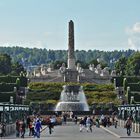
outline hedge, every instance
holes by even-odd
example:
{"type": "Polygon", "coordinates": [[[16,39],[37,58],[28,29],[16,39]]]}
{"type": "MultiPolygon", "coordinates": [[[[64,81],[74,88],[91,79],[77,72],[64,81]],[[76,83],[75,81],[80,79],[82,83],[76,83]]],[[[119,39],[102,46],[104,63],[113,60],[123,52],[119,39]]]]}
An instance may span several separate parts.
{"type": "Polygon", "coordinates": [[[140,83],[129,83],[128,82],[127,87],[130,87],[130,90],[133,91],[140,91],[140,83]]]}
{"type": "Polygon", "coordinates": [[[26,77],[22,76],[12,76],[6,75],[8,76],[0,76],[0,83],[16,83],[17,78],[21,79],[20,80],[20,84],[22,84],[20,86],[26,87],[28,82],[26,77]]]}
{"type": "Polygon", "coordinates": [[[16,79],[20,77],[18,76],[12,76],[6,75],[8,76],[0,76],[0,83],[4,82],[5,83],[16,83],[16,79]]]}
{"type": "MultiPolygon", "coordinates": [[[[58,101],[60,99],[60,95],[63,88],[62,87],[63,85],[70,84],[75,85],[79,85],[78,83],[51,83],[43,82],[40,82],[36,83],[30,83],[29,86],[29,93],[27,95],[27,101],[28,103],[32,101],[39,101],[37,102],[48,100],[54,100],[58,101]]],[[[114,87],[113,84],[108,84],[102,85],[98,84],[84,83],[85,84],[81,84],[83,87],[83,89],[87,98],[88,104],[90,105],[94,102],[102,102],[106,103],[111,102],[115,102],[116,105],[118,102],[117,98],[116,100],[116,95],[114,91],[114,87]]]]}
{"type": "Polygon", "coordinates": [[[0,92],[13,92],[14,91],[14,87],[17,87],[17,84],[15,83],[0,83],[0,92]]]}
{"type": "Polygon", "coordinates": [[[13,92],[0,92],[0,102],[9,102],[10,100],[10,96],[13,96],[14,104],[16,99],[16,94],[13,92]]]}
{"type": "Polygon", "coordinates": [[[129,83],[136,83],[140,82],[140,77],[138,76],[121,76],[119,77],[115,76],[117,77],[112,77],[111,82],[114,83],[114,79],[116,79],[116,87],[123,87],[123,81],[125,77],[127,81],[129,83]]]}

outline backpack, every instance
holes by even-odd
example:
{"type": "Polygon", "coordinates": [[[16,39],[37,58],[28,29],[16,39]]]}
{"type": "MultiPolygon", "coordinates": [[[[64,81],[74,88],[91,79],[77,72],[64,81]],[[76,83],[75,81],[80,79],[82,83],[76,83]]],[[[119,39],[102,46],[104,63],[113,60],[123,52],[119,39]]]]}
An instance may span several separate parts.
{"type": "Polygon", "coordinates": [[[131,120],[127,120],[125,125],[126,127],[126,128],[131,126],[131,120]]]}

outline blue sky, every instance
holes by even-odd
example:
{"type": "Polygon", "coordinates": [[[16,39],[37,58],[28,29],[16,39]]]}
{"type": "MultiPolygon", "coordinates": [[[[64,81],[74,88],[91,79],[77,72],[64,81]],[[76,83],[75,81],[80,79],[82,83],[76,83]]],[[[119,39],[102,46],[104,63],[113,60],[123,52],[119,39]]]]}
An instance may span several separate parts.
{"type": "Polygon", "coordinates": [[[63,49],[67,50],[68,38],[68,23],[71,18],[74,22],[75,30],[75,49],[82,50],[87,50],[92,49],[109,51],[112,50],[122,50],[133,49],[137,50],[140,49],[140,0],[0,0],[0,46],[12,46],[17,45],[25,47],[31,47],[51,49],[56,49],[54,50],[63,49]]]}

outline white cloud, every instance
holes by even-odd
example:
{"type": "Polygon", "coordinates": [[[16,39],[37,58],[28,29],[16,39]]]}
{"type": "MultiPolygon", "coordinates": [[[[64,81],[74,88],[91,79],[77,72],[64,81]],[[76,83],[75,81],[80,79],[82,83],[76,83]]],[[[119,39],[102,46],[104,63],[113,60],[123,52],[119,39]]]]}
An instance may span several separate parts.
{"type": "Polygon", "coordinates": [[[139,24],[138,22],[134,24],[133,28],[133,32],[136,33],[140,33],[140,22],[139,24]]]}
{"type": "Polygon", "coordinates": [[[132,27],[128,27],[126,28],[126,32],[128,35],[128,46],[131,48],[129,49],[140,50],[140,22],[136,22],[132,27]]]}

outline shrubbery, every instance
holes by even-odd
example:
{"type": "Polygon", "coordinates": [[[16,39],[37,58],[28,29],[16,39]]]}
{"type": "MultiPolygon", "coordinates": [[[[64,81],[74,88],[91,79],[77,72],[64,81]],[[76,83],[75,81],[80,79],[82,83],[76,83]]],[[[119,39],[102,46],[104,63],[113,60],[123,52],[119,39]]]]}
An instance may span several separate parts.
{"type": "Polygon", "coordinates": [[[0,92],[10,92],[14,91],[14,87],[17,87],[16,83],[0,83],[0,92]]]}
{"type": "Polygon", "coordinates": [[[7,102],[11,101],[10,100],[10,96],[12,96],[14,101],[16,100],[16,94],[13,92],[7,92],[1,93],[0,91],[0,102],[4,102],[2,101],[7,102]]]}
{"type": "Polygon", "coordinates": [[[126,79],[128,84],[129,83],[136,83],[140,82],[140,77],[138,76],[121,76],[119,77],[112,77],[111,82],[114,83],[114,79],[116,79],[116,87],[123,87],[123,81],[125,77],[126,79]]]}
{"type": "MultiPolygon", "coordinates": [[[[28,102],[35,101],[39,101],[56,100],[56,104],[57,103],[60,97],[61,92],[63,88],[62,86],[67,84],[78,85],[80,84],[76,83],[51,83],[39,82],[37,83],[30,83],[29,85],[30,91],[27,95],[27,100],[28,102]]],[[[88,104],[90,105],[94,102],[98,102],[96,103],[103,102],[101,103],[115,102],[116,105],[118,102],[116,98],[116,95],[114,91],[114,87],[113,84],[106,84],[102,85],[98,84],[85,83],[80,85],[84,86],[83,87],[83,89],[87,98],[88,104]]]]}
{"type": "Polygon", "coordinates": [[[0,92],[13,92],[15,86],[16,87],[18,86],[25,87],[27,86],[27,78],[23,76],[11,76],[7,75],[9,76],[0,76],[0,92]],[[19,81],[17,84],[17,79],[19,79],[19,81]]]}

